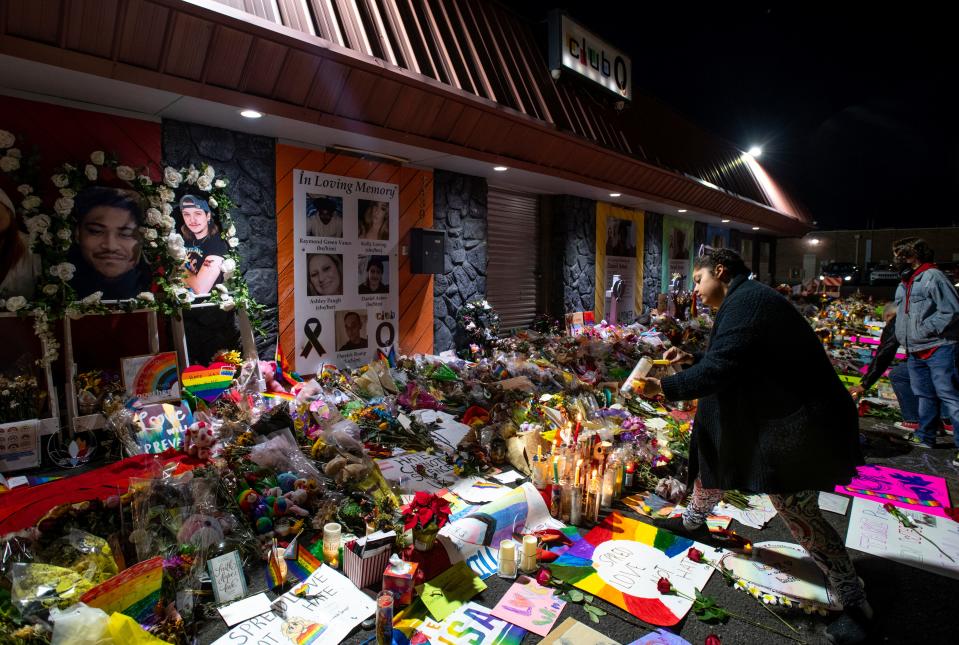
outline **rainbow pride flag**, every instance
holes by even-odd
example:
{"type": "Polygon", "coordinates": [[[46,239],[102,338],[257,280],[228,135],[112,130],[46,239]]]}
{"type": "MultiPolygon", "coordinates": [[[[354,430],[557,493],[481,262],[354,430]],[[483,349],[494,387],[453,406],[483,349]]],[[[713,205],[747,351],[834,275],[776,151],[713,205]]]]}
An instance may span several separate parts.
{"type": "Polygon", "coordinates": [[[396,355],[395,348],[391,347],[389,354],[383,352],[381,348],[377,350],[377,359],[385,362],[392,368],[396,368],[396,355]]]}
{"type": "Polygon", "coordinates": [[[266,570],[266,578],[269,589],[272,590],[283,585],[286,579],[288,571],[288,565],[282,550],[278,548],[275,539],[268,558],[266,570]]]}
{"type": "Polygon", "coordinates": [[[279,338],[278,338],[275,351],[276,372],[275,377],[278,381],[285,381],[291,385],[295,382],[301,382],[304,380],[292,368],[286,358],[281,348],[279,338]]]}
{"type": "Polygon", "coordinates": [[[80,600],[88,605],[101,609],[108,614],[118,612],[128,616],[143,624],[154,612],[155,607],[160,598],[163,570],[163,557],[157,556],[134,565],[86,592],[80,600]]]}
{"type": "Polygon", "coordinates": [[[295,577],[302,582],[306,580],[316,569],[320,567],[321,563],[309,550],[301,545],[297,545],[297,558],[287,560],[288,571],[295,577]]]}

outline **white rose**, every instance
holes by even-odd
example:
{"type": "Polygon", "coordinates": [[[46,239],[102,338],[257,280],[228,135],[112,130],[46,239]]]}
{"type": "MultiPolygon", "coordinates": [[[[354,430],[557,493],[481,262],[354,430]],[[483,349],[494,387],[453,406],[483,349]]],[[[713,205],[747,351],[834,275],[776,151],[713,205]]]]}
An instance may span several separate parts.
{"type": "Polygon", "coordinates": [[[58,188],[63,188],[69,185],[69,180],[66,174],[55,174],[51,179],[53,184],[58,188]]]}
{"type": "Polygon", "coordinates": [[[17,189],[20,194],[27,196],[33,193],[33,187],[27,184],[21,184],[17,189]]]}
{"type": "Polygon", "coordinates": [[[9,148],[13,146],[16,140],[14,135],[10,132],[5,130],[0,130],[0,149],[4,149],[9,148]]]}
{"type": "Polygon", "coordinates": [[[228,229],[226,233],[227,237],[232,237],[236,235],[236,231],[235,226],[231,224],[228,229]]]}
{"type": "Polygon", "coordinates": [[[103,293],[102,291],[97,291],[80,300],[81,304],[92,305],[100,303],[103,293]]]}
{"type": "Polygon", "coordinates": [[[217,188],[225,188],[227,185],[227,181],[223,179],[218,179],[214,182],[214,186],[217,188]]]}
{"type": "Polygon", "coordinates": [[[174,247],[172,248],[168,247],[168,251],[171,257],[173,257],[176,261],[183,262],[186,258],[186,252],[184,247],[174,247]]]}
{"type": "Polygon", "coordinates": [[[172,213],[173,208],[171,204],[167,203],[163,203],[161,209],[162,212],[164,216],[170,216],[172,213]]]}
{"type": "Polygon", "coordinates": [[[155,208],[161,208],[164,203],[163,199],[158,195],[154,194],[149,196],[148,201],[151,206],[155,208]]]}
{"type": "Polygon", "coordinates": [[[62,197],[73,198],[76,196],[76,191],[70,188],[61,188],[59,191],[62,197]]]}
{"type": "Polygon", "coordinates": [[[55,265],[50,268],[50,274],[64,281],[70,281],[75,274],[76,268],[72,263],[65,262],[55,265]]]}
{"type": "Polygon", "coordinates": [[[96,165],[103,165],[105,161],[105,155],[103,151],[97,151],[91,152],[90,158],[92,162],[96,165]]]}
{"type": "Polygon", "coordinates": [[[169,166],[164,169],[164,181],[166,185],[172,188],[178,188],[182,180],[182,175],[175,169],[169,166]]]}
{"type": "Polygon", "coordinates": [[[162,221],[162,216],[159,210],[155,208],[149,208],[146,213],[147,222],[152,226],[159,226],[162,221]]]}
{"type": "Polygon", "coordinates": [[[234,310],[236,305],[235,301],[230,297],[221,298],[219,306],[221,310],[228,312],[234,310]]]}
{"type": "Polygon", "coordinates": [[[196,184],[199,189],[206,192],[210,191],[212,187],[212,183],[209,177],[205,175],[200,177],[199,177],[196,184]]]}
{"type": "Polygon", "coordinates": [[[39,214],[26,220],[26,223],[28,230],[34,230],[41,231],[47,229],[51,223],[50,217],[45,214],[39,214]]]}
{"type": "Polygon", "coordinates": [[[208,200],[208,202],[211,208],[215,209],[218,207],[218,203],[215,198],[211,196],[208,200]]]}
{"type": "Polygon", "coordinates": [[[11,172],[17,170],[20,166],[20,162],[17,158],[9,156],[5,156],[0,159],[0,170],[7,172],[11,172]]]}
{"type": "Polygon", "coordinates": [[[200,175],[198,170],[191,164],[188,170],[188,173],[186,177],[186,181],[191,184],[195,184],[198,179],[200,175]]]}
{"type": "Polygon", "coordinates": [[[65,228],[58,231],[57,236],[59,238],[62,240],[69,240],[72,236],[71,231],[65,228]]]}
{"type": "Polygon", "coordinates": [[[233,273],[236,269],[236,262],[231,258],[227,258],[223,260],[221,265],[221,269],[224,275],[227,276],[233,273]]]}
{"type": "Polygon", "coordinates": [[[43,293],[49,296],[53,296],[57,293],[59,289],[58,285],[54,284],[47,284],[43,289],[43,293]]]}
{"type": "Polygon", "coordinates": [[[22,203],[23,208],[28,211],[33,210],[37,208],[42,204],[42,200],[38,197],[34,195],[30,195],[23,200],[22,203]]]}
{"type": "Polygon", "coordinates": [[[176,223],[172,216],[165,214],[161,216],[161,225],[164,229],[169,230],[173,228],[176,223]]]}
{"type": "Polygon", "coordinates": [[[6,309],[10,312],[15,312],[23,308],[27,305],[27,301],[25,297],[21,296],[14,296],[7,299],[5,305],[6,309]]]}
{"type": "Polygon", "coordinates": [[[160,186],[158,190],[158,194],[160,198],[163,202],[172,202],[175,198],[175,194],[173,190],[166,186],[160,186]]]}
{"type": "Polygon", "coordinates": [[[70,214],[74,207],[74,201],[72,198],[62,197],[57,199],[54,206],[55,211],[62,216],[66,216],[70,214]]]}
{"type": "Polygon", "coordinates": [[[72,171],[77,169],[69,163],[65,163],[63,166],[67,171],[72,171]]]}
{"type": "Polygon", "coordinates": [[[144,238],[148,241],[157,239],[158,235],[157,231],[153,228],[145,227],[140,227],[140,230],[144,238]]]}
{"type": "Polygon", "coordinates": [[[52,245],[53,239],[49,231],[44,231],[39,237],[44,244],[48,246],[52,245]]]}
{"type": "Polygon", "coordinates": [[[8,149],[6,154],[11,157],[17,158],[18,159],[22,158],[22,153],[17,147],[8,149]]]}
{"type": "Polygon", "coordinates": [[[118,178],[124,181],[133,181],[136,176],[135,172],[130,166],[121,165],[116,167],[116,174],[118,178]]]}
{"type": "Polygon", "coordinates": [[[228,245],[232,248],[236,248],[239,244],[239,240],[235,237],[231,237],[228,241],[228,245]]]}
{"type": "Polygon", "coordinates": [[[152,180],[149,176],[145,175],[139,175],[138,178],[146,185],[153,185],[153,181],[152,180]]]}
{"type": "Polygon", "coordinates": [[[154,294],[148,291],[145,291],[140,293],[136,296],[138,300],[139,299],[144,300],[150,302],[154,302],[155,300],[154,294]]]}
{"type": "Polygon", "coordinates": [[[212,166],[208,164],[205,169],[204,172],[204,176],[208,177],[208,178],[212,181],[215,176],[215,171],[213,167],[212,166]]]}
{"type": "Polygon", "coordinates": [[[86,164],[84,171],[86,178],[90,181],[96,181],[98,174],[97,168],[92,164],[86,164]]]}

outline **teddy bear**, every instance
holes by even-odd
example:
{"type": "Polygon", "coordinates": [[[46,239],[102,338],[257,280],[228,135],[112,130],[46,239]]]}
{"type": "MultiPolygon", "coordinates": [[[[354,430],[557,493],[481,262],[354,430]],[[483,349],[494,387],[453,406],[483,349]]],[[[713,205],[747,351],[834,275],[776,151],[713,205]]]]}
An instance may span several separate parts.
{"type": "Polygon", "coordinates": [[[207,423],[203,421],[198,421],[189,426],[185,434],[184,445],[184,451],[188,454],[199,459],[209,459],[212,447],[216,442],[216,435],[211,426],[207,423]]]}

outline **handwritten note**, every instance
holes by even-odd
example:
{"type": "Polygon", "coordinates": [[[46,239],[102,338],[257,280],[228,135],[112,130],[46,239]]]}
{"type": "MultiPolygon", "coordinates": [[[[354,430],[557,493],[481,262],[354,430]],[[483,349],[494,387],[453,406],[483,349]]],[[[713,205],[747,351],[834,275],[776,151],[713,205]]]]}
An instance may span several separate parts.
{"type": "Polygon", "coordinates": [[[192,413],[186,403],[181,402],[176,405],[166,403],[146,405],[134,411],[134,420],[138,430],[135,435],[135,439],[143,454],[159,454],[170,448],[178,449],[181,444],[184,430],[193,423],[192,413]]]}
{"type": "Polygon", "coordinates": [[[522,576],[510,588],[493,610],[493,615],[542,636],[546,636],[549,632],[565,606],[565,602],[554,597],[554,590],[540,585],[535,580],[522,576]]]}
{"type": "Polygon", "coordinates": [[[211,559],[207,562],[212,582],[214,595],[217,604],[229,602],[242,598],[247,595],[247,587],[241,561],[237,550],[211,559]]]}
{"type": "Polygon", "coordinates": [[[474,602],[468,602],[439,623],[426,618],[416,631],[426,637],[430,643],[470,643],[470,645],[520,645],[526,633],[525,629],[493,616],[488,608],[474,602]]]}
{"type": "Polygon", "coordinates": [[[457,479],[450,464],[446,460],[444,455],[418,452],[377,461],[380,470],[387,481],[398,482],[405,492],[412,492],[423,491],[435,493],[454,484],[457,479]]]}
{"type": "Polygon", "coordinates": [[[444,621],[448,616],[478,593],[487,588],[486,584],[469,568],[465,562],[460,562],[418,588],[422,600],[435,620],[444,621]]]}
{"type": "Polygon", "coordinates": [[[820,509],[843,515],[845,515],[849,505],[849,498],[844,496],[820,491],[818,498],[818,504],[820,509]]]}
{"type": "Polygon", "coordinates": [[[11,471],[34,467],[40,464],[40,454],[39,423],[37,419],[4,424],[0,424],[0,471],[11,471]]]}
{"type": "Polygon", "coordinates": [[[271,602],[268,596],[264,593],[260,593],[248,598],[218,608],[219,613],[229,628],[249,619],[261,615],[270,611],[270,606],[271,602]]]}

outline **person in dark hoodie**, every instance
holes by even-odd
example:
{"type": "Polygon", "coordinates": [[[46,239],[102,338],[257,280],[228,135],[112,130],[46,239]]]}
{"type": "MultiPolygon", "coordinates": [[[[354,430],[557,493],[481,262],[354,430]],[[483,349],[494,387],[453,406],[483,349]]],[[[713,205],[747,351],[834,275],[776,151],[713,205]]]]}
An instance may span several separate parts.
{"type": "MultiPolygon", "coordinates": [[[[953,428],[959,420],[959,372],[956,365],[956,344],[959,339],[959,296],[951,283],[933,262],[933,251],[925,241],[911,236],[897,241],[893,245],[893,254],[895,262],[902,272],[902,281],[896,292],[897,313],[895,327],[896,337],[908,356],[907,362],[912,390],[919,400],[919,428],[907,441],[916,447],[933,448],[935,444],[940,412],[951,421],[953,428]]],[[[959,451],[951,462],[959,467],[959,451]]],[[[959,448],[959,435],[954,435],[957,450],[959,448]]]]}
{"type": "Polygon", "coordinates": [[[809,552],[844,605],[843,613],[827,627],[827,638],[836,643],[864,642],[873,614],[842,538],[823,517],[818,505],[818,491],[849,483],[863,460],[859,449],[857,408],[839,379],[813,329],[788,300],[768,286],[746,279],[750,272],[739,255],[724,248],[697,259],[694,274],[695,291],[703,304],[717,310],[707,350],[695,356],[673,347],[664,356],[685,370],[661,380],[642,379],[644,396],[662,394],[671,401],[700,400],[691,436],[689,467],[692,496],[682,517],[658,522],[661,527],[706,543],[713,542],[704,521],[726,489],[767,494],[797,541],[809,552]]]}

